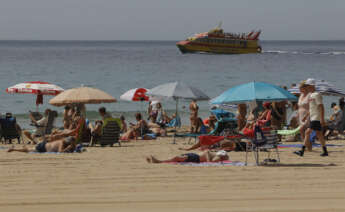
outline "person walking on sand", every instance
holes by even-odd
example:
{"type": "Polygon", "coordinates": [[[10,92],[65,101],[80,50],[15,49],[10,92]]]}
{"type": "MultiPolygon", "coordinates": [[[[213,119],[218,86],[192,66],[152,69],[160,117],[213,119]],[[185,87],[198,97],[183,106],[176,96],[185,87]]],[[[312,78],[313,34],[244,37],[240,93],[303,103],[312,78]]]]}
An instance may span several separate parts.
{"type": "Polygon", "coordinates": [[[307,145],[311,146],[310,141],[310,135],[314,129],[315,132],[316,130],[316,135],[321,144],[323,149],[323,153],[319,156],[328,156],[328,153],[322,129],[323,126],[325,126],[324,113],[324,107],[322,97],[320,93],[316,92],[315,87],[315,80],[310,78],[308,79],[307,79],[305,83],[307,86],[308,91],[311,93],[309,99],[308,98],[309,106],[309,111],[303,119],[303,122],[309,116],[310,121],[310,125],[307,129],[305,133],[304,144],[301,150],[299,151],[293,152],[296,154],[302,157],[304,154],[305,149],[307,145]]]}
{"type": "MultiPolygon", "coordinates": [[[[301,126],[300,130],[300,134],[303,141],[304,141],[305,136],[305,132],[309,125],[310,125],[309,121],[309,117],[307,117],[309,113],[309,100],[308,102],[311,93],[310,93],[308,89],[307,90],[308,85],[305,84],[305,81],[302,81],[299,85],[300,95],[298,101],[298,112],[299,122],[299,126],[301,126]]],[[[311,145],[306,147],[309,148],[307,149],[311,150],[311,145]]]]}
{"type": "Polygon", "coordinates": [[[196,128],[198,117],[198,112],[199,108],[196,102],[196,100],[192,100],[189,106],[190,114],[190,120],[191,124],[190,131],[192,133],[196,133],[195,130],[196,132],[196,128]]]}

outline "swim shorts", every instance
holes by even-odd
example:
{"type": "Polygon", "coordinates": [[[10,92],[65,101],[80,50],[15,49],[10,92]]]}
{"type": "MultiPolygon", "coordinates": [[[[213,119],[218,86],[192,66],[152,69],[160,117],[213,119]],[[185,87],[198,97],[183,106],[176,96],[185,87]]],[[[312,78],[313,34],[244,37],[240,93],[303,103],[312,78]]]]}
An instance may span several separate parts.
{"type": "Polygon", "coordinates": [[[45,141],[42,142],[38,144],[37,144],[35,148],[37,152],[42,153],[47,152],[46,148],[45,147],[45,146],[47,142],[45,141]]]}
{"type": "Polygon", "coordinates": [[[183,154],[180,156],[187,156],[187,159],[183,162],[187,162],[200,163],[200,156],[198,154],[192,153],[186,153],[188,154],[183,154]]]}
{"type": "Polygon", "coordinates": [[[310,128],[313,130],[317,131],[321,131],[322,129],[321,122],[319,121],[311,121],[310,124],[310,128]]]}

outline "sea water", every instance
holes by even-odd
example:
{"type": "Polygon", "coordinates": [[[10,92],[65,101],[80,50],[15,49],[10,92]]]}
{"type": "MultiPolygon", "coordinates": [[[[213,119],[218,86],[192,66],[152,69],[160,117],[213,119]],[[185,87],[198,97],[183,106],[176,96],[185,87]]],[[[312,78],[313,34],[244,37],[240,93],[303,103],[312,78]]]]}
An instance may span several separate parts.
{"type": "MultiPolygon", "coordinates": [[[[176,41],[0,41],[0,113],[12,112],[23,125],[27,126],[27,115],[29,110],[35,110],[35,96],[26,94],[7,94],[4,89],[18,83],[29,81],[45,81],[56,84],[66,89],[77,87],[82,85],[98,88],[105,91],[115,97],[119,102],[103,105],[115,115],[125,114],[129,120],[133,120],[133,114],[138,111],[145,111],[148,103],[130,102],[120,101],[119,96],[131,88],[141,87],[150,88],[166,82],[182,81],[192,86],[198,87],[212,98],[233,86],[255,80],[288,86],[310,77],[326,80],[345,91],[345,41],[260,41],[263,49],[263,54],[224,55],[212,54],[181,54],[175,45],[176,41]]],[[[179,105],[179,110],[182,114],[184,123],[188,120],[188,101],[182,101],[179,105]]],[[[97,109],[100,105],[87,105],[88,115],[90,119],[98,118],[97,109]]],[[[201,116],[208,116],[210,106],[208,102],[199,102],[201,116]]],[[[51,97],[44,95],[44,105],[40,106],[40,112],[48,107],[53,108],[61,112],[62,108],[53,107],[47,103],[51,97]]],[[[163,106],[171,115],[175,108],[175,103],[171,101],[163,102],[163,106]]],[[[337,98],[326,98],[327,106],[329,101],[337,101],[337,98]]]]}

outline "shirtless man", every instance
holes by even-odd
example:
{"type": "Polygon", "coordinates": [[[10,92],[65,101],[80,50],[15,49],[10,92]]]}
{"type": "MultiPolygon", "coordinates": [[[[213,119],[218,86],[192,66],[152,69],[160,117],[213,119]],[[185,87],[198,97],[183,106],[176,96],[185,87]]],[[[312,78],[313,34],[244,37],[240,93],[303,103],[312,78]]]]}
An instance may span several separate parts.
{"type": "Polygon", "coordinates": [[[170,159],[166,160],[159,160],[153,156],[146,157],[147,162],[150,163],[160,163],[179,162],[190,162],[194,163],[211,162],[219,162],[224,161],[229,159],[229,158],[228,154],[224,151],[222,150],[215,153],[207,151],[198,154],[194,153],[190,153],[179,155],[181,156],[176,156],[170,159]]]}
{"type": "Polygon", "coordinates": [[[37,152],[41,153],[48,152],[73,152],[75,148],[75,138],[71,136],[64,139],[54,141],[50,142],[46,141],[41,142],[34,147],[33,148],[29,148],[25,147],[20,149],[11,148],[7,151],[10,152],[15,152],[13,151],[29,153],[30,152],[37,152]]]}

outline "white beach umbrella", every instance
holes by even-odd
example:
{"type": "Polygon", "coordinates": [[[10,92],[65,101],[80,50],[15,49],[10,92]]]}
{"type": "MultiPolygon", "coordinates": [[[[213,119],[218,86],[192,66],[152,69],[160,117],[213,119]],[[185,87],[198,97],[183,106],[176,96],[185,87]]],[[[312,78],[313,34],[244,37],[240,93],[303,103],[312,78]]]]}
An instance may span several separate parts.
{"type": "MultiPolygon", "coordinates": [[[[209,100],[209,97],[203,92],[197,88],[188,85],[182,82],[170,82],[172,83],[167,83],[159,85],[149,90],[147,93],[148,96],[159,99],[171,99],[176,101],[176,118],[178,115],[178,103],[180,99],[191,100],[209,100]]],[[[175,128],[175,134],[176,136],[176,126],[175,128]]],[[[174,144],[175,142],[175,136],[174,137],[174,144]]]]}

